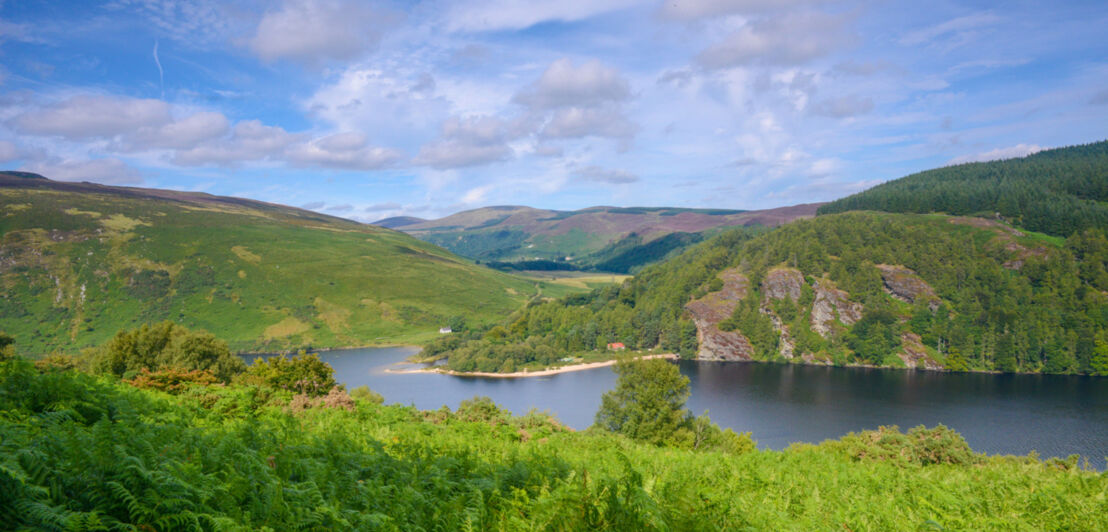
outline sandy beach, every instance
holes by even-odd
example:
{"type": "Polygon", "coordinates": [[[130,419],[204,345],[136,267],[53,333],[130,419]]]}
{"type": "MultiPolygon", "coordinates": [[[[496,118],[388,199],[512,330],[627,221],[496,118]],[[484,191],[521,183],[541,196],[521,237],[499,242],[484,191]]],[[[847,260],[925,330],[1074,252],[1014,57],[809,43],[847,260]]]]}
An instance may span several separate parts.
{"type": "MultiPolygon", "coordinates": [[[[437,368],[428,368],[403,370],[385,369],[386,373],[403,374],[436,373],[465,377],[514,378],[537,377],[547,376],[570,372],[587,370],[615,365],[618,359],[603,361],[570,365],[534,371],[521,371],[509,373],[479,372],[461,372],[437,368]]],[[[675,360],[679,358],[677,354],[668,353],[633,357],[637,360],[641,360],[661,358],[675,360]]]]}

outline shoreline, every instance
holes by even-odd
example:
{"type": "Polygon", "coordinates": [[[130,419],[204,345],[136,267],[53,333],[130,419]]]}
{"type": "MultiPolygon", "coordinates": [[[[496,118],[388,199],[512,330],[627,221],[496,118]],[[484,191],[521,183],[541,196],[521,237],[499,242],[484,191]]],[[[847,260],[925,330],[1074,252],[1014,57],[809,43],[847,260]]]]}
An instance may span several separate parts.
{"type": "MultiPolygon", "coordinates": [[[[615,365],[620,359],[610,359],[610,360],[562,366],[533,371],[520,371],[509,373],[481,372],[461,372],[437,368],[425,368],[405,370],[386,369],[384,373],[399,374],[419,374],[434,373],[462,377],[505,378],[516,378],[539,377],[600,368],[615,365]]],[[[665,354],[646,355],[632,358],[634,360],[662,359],[675,360],[679,359],[678,354],[669,353],[665,354]]]]}

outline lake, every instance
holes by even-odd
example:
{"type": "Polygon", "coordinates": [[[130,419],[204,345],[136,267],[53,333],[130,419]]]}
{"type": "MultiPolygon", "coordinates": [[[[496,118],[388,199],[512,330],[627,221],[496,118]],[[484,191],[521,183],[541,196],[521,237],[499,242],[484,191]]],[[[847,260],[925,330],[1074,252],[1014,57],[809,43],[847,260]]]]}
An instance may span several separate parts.
{"type": "MultiPolygon", "coordinates": [[[[903,430],[918,425],[944,424],[962,434],[974,450],[991,454],[1025,454],[1036,449],[1043,457],[1076,454],[1088,457],[1092,465],[1103,470],[1108,452],[1108,378],[1070,376],[969,374],[731,362],[680,361],[679,367],[692,383],[688,408],[698,415],[706,410],[715,423],[740,432],[749,430],[762,448],[781,449],[793,442],[816,442],[883,425],[899,425],[903,430]]],[[[385,369],[418,367],[404,361],[419,348],[399,347],[337,350],[318,353],[321,359],[335,367],[337,379],[349,388],[365,385],[384,396],[386,402],[413,405],[421,409],[456,408],[462,400],[481,394],[520,415],[531,409],[546,410],[568,425],[579,430],[591,425],[602,394],[615,386],[616,376],[610,367],[543,377],[508,379],[457,377],[438,374],[389,374],[385,369]]]]}

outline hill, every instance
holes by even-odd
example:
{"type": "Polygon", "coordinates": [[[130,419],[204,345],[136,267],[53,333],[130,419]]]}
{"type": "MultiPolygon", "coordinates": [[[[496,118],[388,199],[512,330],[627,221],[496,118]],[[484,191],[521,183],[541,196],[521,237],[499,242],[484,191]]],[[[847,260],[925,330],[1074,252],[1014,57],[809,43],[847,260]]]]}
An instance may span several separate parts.
{"type": "Polygon", "coordinates": [[[857,210],[873,210],[902,213],[918,213],[941,212],[954,215],[977,215],[993,218],[998,216],[1008,223],[1034,231],[1065,237],[1088,228],[1108,229],[1108,140],[1089,144],[1042,151],[1026,157],[999,161],[956,165],[922,172],[888,182],[854,195],[820,206],[819,213],[826,214],[857,210]]]}
{"type": "MultiPolygon", "coordinates": [[[[441,219],[401,225],[398,229],[475,260],[505,263],[527,261],[520,269],[596,269],[626,274],[645,264],[659,260],[726,227],[745,226],[776,226],[795,219],[813,216],[819,204],[807,204],[766,210],[750,211],[711,209],[593,207],[575,211],[557,211],[515,206],[495,206],[461,212],[441,219]]],[[[394,224],[390,219],[381,222],[394,224]]]]}
{"type": "MultiPolygon", "coordinates": [[[[1076,460],[983,456],[972,452],[960,436],[943,428],[868,431],[815,445],[796,445],[784,451],[758,451],[750,444],[727,449],[706,448],[695,441],[655,446],[601,430],[572,432],[541,412],[515,418],[485,399],[466,400],[457,410],[420,411],[406,405],[381,405],[362,394],[337,391],[316,399],[262,386],[181,384],[162,392],[70,371],[36,370],[27,362],[0,362],[0,521],[13,530],[885,530],[957,529],[1102,530],[1108,525],[1105,498],[1108,475],[1082,470],[1076,460]]],[[[133,385],[156,388],[159,383],[135,379],[133,385]]]]}
{"type": "Polygon", "coordinates": [[[506,371],[557,364],[568,353],[602,352],[607,344],[618,341],[633,349],[659,349],[705,360],[752,360],[965,370],[1108,374],[1108,238],[1094,229],[1062,241],[980,218],[847,212],[794,222],[762,235],[735,230],[701,243],[674,259],[648,267],[622,285],[530,306],[485,333],[434,341],[423,350],[427,358],[447,357],[450,368],[460,371],[506,371]]]}
{"type": "Polygon", "coordinates": [[[406,216],[401,216],[397,217],[392,217],[376,221],[371,224],[391,229],[395,229],[406,226],[426,222],[427,220],[421,218],[406,216]]]}
{"type": "Polygon", "coordinates": [[[15,336],[22,352],[40,354],[56,350],[69,352],[104,342],[118,330],[167,319],[226,338],[234,350],[271,351],[307,346],[332,347],[415,341],[432,335],[451,318],[463,317],[473,324],[500,318],[526,302],[542,286],[482,267],[402,233],[298,209],[249,200],[194,193],[61,182],[10,172],[0,174],[0,328],[15,336]]]}

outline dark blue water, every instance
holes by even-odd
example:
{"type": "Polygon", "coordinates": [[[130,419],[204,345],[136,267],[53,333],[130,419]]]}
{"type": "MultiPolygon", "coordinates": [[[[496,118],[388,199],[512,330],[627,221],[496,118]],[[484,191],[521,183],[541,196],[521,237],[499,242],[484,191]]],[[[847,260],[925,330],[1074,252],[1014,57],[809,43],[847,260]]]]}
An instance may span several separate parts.
{"type": "MultiPolygon", "coordinates": [[[[692,394],[687,406],[697,415],[707,409],[714,423],[740,432],[749,430],[762,447],[780,449],[793,442],[818,442],[882,425],[899,425],[903,430],[920,424],[933,426],[941,423],[960,432],[975,450],[992,454],[1026,454],[1034,449],[1044,457],[1080,454],[1103,470],[1108,452],[1108,378],[1041,375],[954,374],[930,372],[767,364],[681,361],[681,372],[690,378],[692,394]]],[[[337,379],[351,388],[365,384],[385,397],[387,403],[411,404],[421,409],[456,408],[462,400],[481,394],[520,415],[531,409],[547,410],[571,427],[582,429],[591,424],[603,393],[613,388],[617,379],[610,367],[543,377],[504,379],[456,377],[438,374],[387,374],[387,368],[412,368],[403,361],[418,348],[343,349],[320,353],[320,357],[335,368],[337,379]]]]}

